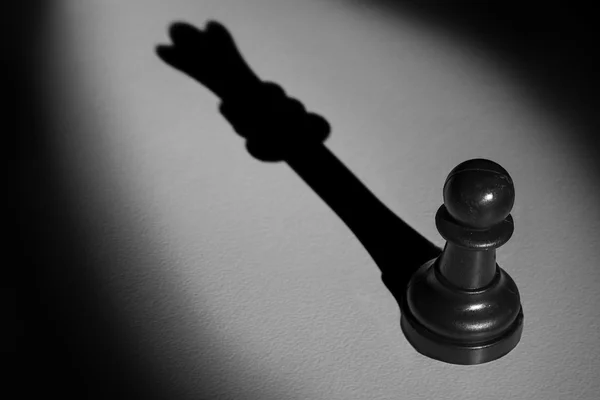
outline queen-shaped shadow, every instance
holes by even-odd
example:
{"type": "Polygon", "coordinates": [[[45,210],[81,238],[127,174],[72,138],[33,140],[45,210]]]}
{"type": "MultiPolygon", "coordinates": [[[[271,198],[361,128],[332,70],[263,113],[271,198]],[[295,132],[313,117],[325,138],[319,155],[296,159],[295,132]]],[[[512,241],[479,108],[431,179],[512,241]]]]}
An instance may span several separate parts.
{"type": "Polygon", "coordinates": [[[329,206],[345,223],[360,241],[381,271],[383,281],[400,305],[406,286],[414,272],[423,264],[439,255],[441,250],[426,239],[390,210],[350,172],[346,166],[323,144],[330,133],[330,126],[324,118],[316,114],[308,112],[298,100],[288,97],[280,85],[260,80],[245,61],[238,50],[231,35],[222,24],[212,21],[202,30],[185,23],[174,23],[168,31],[173,44],[157,46],[157,54],[164,62],[194,79],[213,92],[221,100],[220,111],[239,135],[246,139],[246,146],[250,154],[261,161],[270,162],[282,161],[287,163],[329,206]]]}

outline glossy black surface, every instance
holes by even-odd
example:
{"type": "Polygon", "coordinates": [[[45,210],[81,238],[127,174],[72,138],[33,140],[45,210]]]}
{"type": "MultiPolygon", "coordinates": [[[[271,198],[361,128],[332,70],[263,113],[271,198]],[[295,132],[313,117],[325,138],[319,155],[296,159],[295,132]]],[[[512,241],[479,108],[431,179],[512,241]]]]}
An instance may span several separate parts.
{"type": "Polygon", "coordinates": [[[439,275],[447,285],[467,291],[477,291],[484,287],[488,286],[498,274],[495,251],[491,249],[464,251],[464,247],[448,241],[442,254],[436,261],[435,267],[439,275]]]}
{"type": "Polygon", "coordinates": [[[514,281],[496,262],[496,249],[508,241],[512,235],[514,228],[513,220],[509,213],[514,203],[514,188],[511,178],[503,168],[490,160],[477,159],[464,162],[451,171],[444,186],[444,203],[436,213],[436,226],[447,242],[442,254],[426,263],[414,274],[408,285],[402,305],[403,312],[401,326],[410,343],[421,353],[435,359],[456,364],[476,364],[494,360],[510,352],[519,342],[522,330],[523,314],[518,290],[514,281]]]}
{"type": "Polygon", "coordinates": [[[514,282],[503,270],[498,267],[490,283],[480,291],[463,291],[459,290],[440,275],[438,257],[429,267],[420,269],[410,282],[407,292],[406,300],[414,318],[427,329],[440,335],[451,341],[469,343],[489,340],[502,335],[516,319],[520,308],[520,302],[517,288],[514,282]]]}
{"type": "Polygon", "coordinates": [[[495,162],[483,159],[473,159],[461,163],[451,171],[446,180],[443,191],[444,203],[450,215],[457,221],[464,226],[483,229],[488,228],[501,222],[509,215],[514,203],[514,185],[507,171],[495,162]]]}
{"type": "Polygon", "coordinates": [[[484,249],[496,248],[500,247],[510,239],[514,231],[514,222],[512,216],[508,215],[504,220],[488,229],[480,229],[470,228],[462,225],[450,216],[444,204],[442,205],[436,214],[435,221],[438,231],[443,238],[464,248],[486,250],[484,249]]]}

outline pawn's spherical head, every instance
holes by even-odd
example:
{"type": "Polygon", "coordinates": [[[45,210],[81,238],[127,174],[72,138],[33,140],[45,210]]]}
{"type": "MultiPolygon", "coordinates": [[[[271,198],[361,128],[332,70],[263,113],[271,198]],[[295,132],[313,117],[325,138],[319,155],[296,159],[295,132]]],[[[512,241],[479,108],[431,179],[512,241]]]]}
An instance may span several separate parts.
{"type": "Polygon", "coordinates": [[[443,191],[444,204],[448,212],[456,221],[465,226],[480,229],[487,229],[498,223],[502,222],[509,214],[514,204],[514,187],[513,182],[507,171],[495,162],[484,159],[473,159],[461,163],[451,171],[446,180],[443,191]]]}

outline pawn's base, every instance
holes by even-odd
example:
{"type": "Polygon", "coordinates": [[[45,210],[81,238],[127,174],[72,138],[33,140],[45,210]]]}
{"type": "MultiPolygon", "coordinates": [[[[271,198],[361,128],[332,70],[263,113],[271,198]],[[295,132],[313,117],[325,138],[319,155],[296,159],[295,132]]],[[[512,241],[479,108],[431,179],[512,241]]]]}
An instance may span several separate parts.
{"type": "Polygon", "coordinates": [[[401,321],[401,327],[407,339],[414,348],[420,353],[428,357],[451,364],[468,365],[474,365],[489,362],[500,358],[510,352],[518,343],[521,337],[523,326],[523,313],[521,308],[517,317],[512,326],[500,337],[488,342],[469,344],[450,342],[428,330],[417,321],[411,314],[408,307],[403,307],[401,321]]]}

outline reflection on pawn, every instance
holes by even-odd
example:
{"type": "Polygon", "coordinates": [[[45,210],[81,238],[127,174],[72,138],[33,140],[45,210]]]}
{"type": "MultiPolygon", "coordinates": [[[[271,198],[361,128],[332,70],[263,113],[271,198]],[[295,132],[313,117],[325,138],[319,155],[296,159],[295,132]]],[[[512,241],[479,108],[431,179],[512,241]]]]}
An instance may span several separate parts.
{"type": "Polygon", "coordinates": [[[423,265],[411,278],[402,303],[402,328],[408,340],[418,352],[434,359],[455,364],[478,364],[498,359],[512,350],[520,340],[523,324],[523,315],[518,289],[508,274],[496,264],[496,249],[509,240],[514,228],[510,212],[514,203],[514,185],[507,171],[495,162],[482,159],[475,159],[464,162],[452,170],[446,180],[443,191],[444,203],[439,209],[436,216],[437,229],[447,242],[441,255],[423,265]]]}

